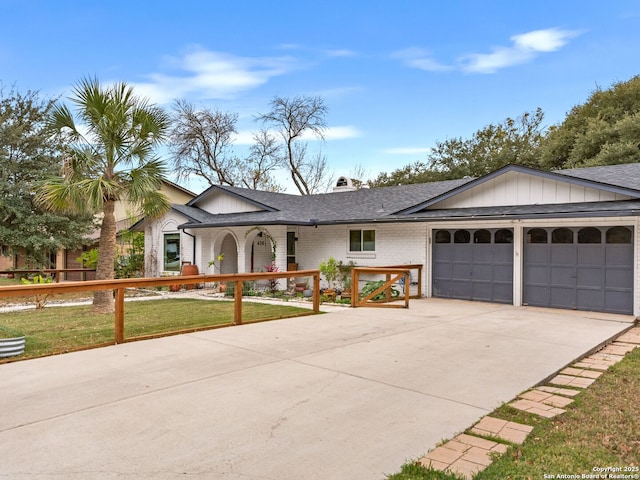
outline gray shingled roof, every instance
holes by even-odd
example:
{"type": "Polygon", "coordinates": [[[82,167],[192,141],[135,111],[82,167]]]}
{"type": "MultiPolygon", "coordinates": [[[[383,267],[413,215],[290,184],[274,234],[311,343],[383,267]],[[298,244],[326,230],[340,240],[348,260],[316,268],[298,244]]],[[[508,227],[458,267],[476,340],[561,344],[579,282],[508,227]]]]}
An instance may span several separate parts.
{"type": "MultiPolygon", "coordinates": [[[[173,205],[175,209],[193,220],[182,226],[193,228],[213,226],[250,225],[259,224],[278,224],[303,225],[368,222],[387,217],[398,211],[409,207],[426,198],[432,198],[467,182],[472,179],[462,179],[449,181],[337,192],[303,196],[244,189],[235,187],[222,186],[217,188],[256,203],[268,205],[276,211],[265,211],[225,214],[211,214],[197,207],[173,205]]],[[[197,204],[197,197],[190,204],[197,204]]]]}
{"type": "Polygon", "coordinates": [[[639,190],[640,190],[640,163],[634,163],[630,164],[626,164],[603,166],[583,168],[559,170],[554,173],[588,180],[600,183],[639,190]]]}
{"type": "MultiPolygon", "coordinates": [[[[280,224],[297,225],[385,222],[448,219],[479,217],[521,218],[543,215],[556,216],[586,214],[603,215],[610,211],[619,214],[638,214],[639,201],[634,200],[623,202],[596,202],[580,204],[505,206],[441,210],[431,209],[405,211],[475,181],[482,181],[482,177],[478,179],[470,178],[438,182],[336,192],[306,196],[278,193],[224,186],[211,187],[186,205],[173,205],[174,209],[187,217],[188,221],[180,227],[187,228],[280,224]],[[268,210],[241,213],[217,214],[207,212],[197,207],[198,201],[210,194],[214,190],[221,191],[257,205],[267,206],[268,210]]],[[[629,164],[557,171],[556,174],[606,185],[640,191],[640,164],[629,164]]],[[[541,171],[540,175],[550,175],[541,171]]],[[[528,169],[534,174],[537,170],[528,169]]]]}

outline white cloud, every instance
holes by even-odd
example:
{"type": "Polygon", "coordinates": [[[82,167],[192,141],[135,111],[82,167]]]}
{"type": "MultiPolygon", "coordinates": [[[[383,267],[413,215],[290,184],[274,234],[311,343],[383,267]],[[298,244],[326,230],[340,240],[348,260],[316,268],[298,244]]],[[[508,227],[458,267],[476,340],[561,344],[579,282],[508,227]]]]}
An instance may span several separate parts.
{"type": "Polygon", "coordinates": [[[343,139],[356,138],[361,136],[361,132],[356,128],[352,126],[333,126],[335,127],[330,127],[324,132],[325,140],[339,140],[343,139]]]}
{"type": "Polygon", "coordinates": [[[389,148],[382,151],[386,154],[395,155],[411,155],[424,154],[429,152],[430,150],[429,148],[419,147],[397,147],[395,148],[389,148]]]}
{"type": "Polygon", "coordinates": [[[248,130],[241,130],[232,136],[234,145],[251,145],[255,143],[253,137],[257,130],[256,131],[248,130]]]}
{"type": "Polygon", "coordinates": [[[219,52],[209,51],[199,47],[194,47],[181,57],[168,59],[168,63],[176,72],[172,74],[162,73],[152,73],[146,76],[150,81],[134,84],[136,90],[140,95],[148,97],[155,103],[167,103],[176,98],[187,97],[195,97],[201,99],[230,99],[242,92],[253,89],[268,82],[271,78],[285,74],[294,69],[292,57],[242,57],[219,52]]]}
{"type": "Polygon", "coordinates": [[[485,54],[471,54],[464,56],[461,60],[462,70],[469,73],[494,73],[500,69],[528,62],[542,52],[553,52],[567,44],[570,39],[580,34],[580,32],[563,30],[552,28],[551,29],[537,30],[512,36],[510,40],[514,43],[511,47],[495,47],[491,53],[485,54]]]}
{"type": "Polygon", "coordinates": [[[330,57],[353,57],[357,55],[355,51],[347,49],[333,49],[329,50],[325,50],[325,54],[330,57]]]}
{"type": "Polygon", "coordinates": [[[406,65],[412,68],[416,68],[422,70],[435,72],[448,71],[453,69],[453,66],[442,64],[433,59],[428,51],[417,47],[412,47],[393,53],[392,57],[401,59],[406,65]]]}
{"type": "Polygon", "coordinates": [[[456,69],[469,73],[493,73],[500,69],[528,62],[541,53],[552,52],[561,48],[567,44],[571,38],[578,36],[581,32],[551,28],[532,31],[510,37],[512,45],[494,47],[491,53],[472,53],[462,56],[455,65],[444,64],[434,59],[429,51],[421,48],[413,47],[392,53],[392,57],[400,59],[409,67],[431,72],[443,72],[456,69]]]}

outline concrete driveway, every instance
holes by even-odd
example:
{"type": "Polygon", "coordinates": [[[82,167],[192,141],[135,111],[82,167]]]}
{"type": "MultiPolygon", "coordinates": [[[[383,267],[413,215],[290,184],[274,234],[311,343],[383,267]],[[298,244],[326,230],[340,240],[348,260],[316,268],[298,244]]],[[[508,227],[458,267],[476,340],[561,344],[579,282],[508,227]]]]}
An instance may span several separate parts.
{"type": "Polygon", "coordinates": [[[324,315],[276,321],[165,338],[9,364],[0,365],[0,479],[163,479],[186,478],[211,479],[382,479],[406,461],[420,456],[440,441],[462,431],[496,407],[570,363],[576,358],[630,326],[630,317],[430,299],[412,301],[410,309],[341,309],[324,315]]]}

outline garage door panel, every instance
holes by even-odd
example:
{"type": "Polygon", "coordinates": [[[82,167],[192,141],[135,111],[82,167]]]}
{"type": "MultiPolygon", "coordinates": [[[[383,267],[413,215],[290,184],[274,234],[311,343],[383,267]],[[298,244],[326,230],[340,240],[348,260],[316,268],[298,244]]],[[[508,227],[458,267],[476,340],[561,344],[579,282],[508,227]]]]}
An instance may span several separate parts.
{"type": "Polygon", "coordinates": [[[452,283],[452,293],[450,297],[460,299],[472,299],[472,286],[471,282],[467,279],[454,279],[452,283]]]}
{"type": "Polygon", "coordinates": [[[461,263],[457,262],[452,264],[452,277],[455,279],[466,280],[470,280],[471,272],[471,268],[470,264],[466,263],[461,263]]]}
{"type": "Polygon", "coordinates": [[[452,264],[450,263],[439,262],[433,264],[433,270],[435,278],[443,278],[441,277],[450,278],[452,275],[452,264]]]}
{"type": "Polygon", "coordinates": [[[633,248],[630,246],[625,244],[623,245],[616,245],[608,244],[606,254],[606,264],[609,266],[631,266],[633,263],[633,248]]]}
{"type": "Polygon", "coordinates": [[[556,285],[552,285],[550,289],[550,302],[551,302],[549,306],[557,308],[575,308],[575,301],[576,293],[575,288],[567,287],[556,285]]]}
{"type": "Polygon", "coordinates": [[[454,244],[453,257],[454,261],[462,263],[470,263],[473,257],[472,244],[466,244],[468,245],[460,244],[454,244]]]}
{"type": "Polygon", "coordinates": [[[493,268],[493,276],[494,282],[498,282],[507,283],[510,285],[512,284],[513,274],[513,265],[494,265],[493,268]]]}
{"type": "Polygon", "coordinates": [[[527,291],[528,295],[525,303],[531,305],[549,305],[551,301],[550,294],[550,290],[549,286],[545,284],[546,285],[533,285],[529,287],[527,291]]]}
{"type": "Polygon", "coordinates": [[[558,286],[575,284],[575,280],[577,276],[575,266],[556,266],[552,265],[550,268],[550,284],[558,286]]]}
{"type": "Polygon", "coordinates": [[[455,235],[456,230],[446,230],[450,234],[438,235],[439,231],[435,230],[434,238],[449,238],[451,243],[434,243],[432,252],[433,256],[432,266],[433,276],[433,295],[439,297],[512,303],[513,269],[513,244],[477,243],[470,243],[474,240],[482,242],[495,240],[494,235],[495,230],[491,230],[491,236],[487,235],[487,231],[475,237],[472,230],[468,230],[469,235],[455,235]],[[453,243],[457,239],[464,241],[466,239],[472,240],[468,243],[453,243]]]}
{"type": "Polygon", "coordinates": [[[577,263],[580,265],[593,265],[604,266],[606,262],[605,253],[605,249],[600,245],[595,246],[579,245],[577,251],[577,263]]]}
{"type": "Polygon", "coordinates": [[[472,274],[472,278],[475,282],[477,278],[480,281],[486,279],[489,284],[493,278],[494,269],[491,264],[477,264],[477,263],[473,265],[472,274]]]}
{"type": "Polygon", "coordinates": [[[547,245],[528,244],[527,249],[527,260],[530,265],[536,264],[540,264],[545,266],[549,264],[549,260],[550,250],[547,245]]]}
{"type": "Polygon", "coordinates": [[[577,296],[576,305],[579,305],[581,309],[599,311],[604,309],[604,292],[600,289],[596,288],[588,289],[583,288],[579,288],[577,291],[577,296]]]}
{"type": "Polygon", "coordinates": [[[549,280],[549,269],[547,264],[543,266],[530,266],[525,269],[524,276],[525,280],[525,284],[542,284],[548,286],[549,280]]]}
{"type": "Polygon", "coordinates": [[[449,280],[436,279],[433,283],[433,293],[435,296],[450,297],[453,292],[453,282],[449,280]]]}
{"type": "Polygon", "coordinates": [[[498,264],[505,264],[512,265],[513,259],[513,246],[510,244],[494,244],[494,252],[492,261],[498,264]]]}
{"type": "Polygon", "coordinates": [[[600,267],[581,267],[583,266],[577,268],[577,277],[576,282],[578,287],[593,287],[597,289],[601,289],[602,285],[602,281],[603,269],[600,267]]]}
{"type": "Polygon", "coordinates": [[[491,282],[473,282],[472,290],[472,294],[471,298],[481,301],[491,301],[493,297],[493,288],[491,282]]]}
{"type": "Polygon", "coordinates": [[[493,293],[492,293],[494,301],[504,303],[512,303],[513,295],[513,287],[512,283],[508,283],[500,284],[494,282],[493,287],[493,293]]]}
{"type": "Polygon", "coordinates": [[[633,296],[626,291],[607,290],[604,294],[605,300],[605,310],[614,313],[628,314],[628,313],[633,311],[633,296]]]}
{"type": "Polygon", "coordinates": [[[539,241],[545,242],[545,234],[528,235],[529,230],[525,230],[523,285],[523,302],[530,305],[631,314],[633,310],[633,289],[634,285],[633,264],[633,239],[625,238],[615,235],[608,236],[607,231],[612,227],[590,227],[599,229],[602,235],[580,236],[581,227],[563,228],[565,234],[567,230],[573,230],[573,244],[555,243],[572,239],[571,234],[555,236],[556,227],[546,227],[546,243],[526,243],[535,237],[539,241]],[[628,243],[577,243],[581,241],[625,241],[628,243]]]}
{"type": "Polygon", "coordinates": [[[574,244],[568,245],[564,245],[554,244],[550,250],[550,260],[552,264],[557,265],[575,265],[576,261],[576,250],[574,244]]]}
{"type": "Polygon", "coordinates": [[[633,284],[633,270],[630,268],[624,270],[609,268],[607,268],[605,272],[606,284],[608,288],[613,288],[618,289],[623,288],[627,291],[631,289],[629,286],[633,284]]]}

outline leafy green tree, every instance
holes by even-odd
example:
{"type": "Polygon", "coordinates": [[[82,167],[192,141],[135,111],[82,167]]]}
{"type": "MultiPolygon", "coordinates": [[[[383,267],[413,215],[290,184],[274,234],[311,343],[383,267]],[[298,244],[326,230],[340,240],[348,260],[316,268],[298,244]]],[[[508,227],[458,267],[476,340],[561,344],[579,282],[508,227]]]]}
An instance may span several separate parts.
{"type": "Polygon", "coordinates": [[[543,168],[552,169],[640,162],[640,76],[636,76],[627,81],[614,83],[609,90],[596,89],[584,104],[573,107],[560,125],[551,127],[540,151],[541,161],[543,168]]]}
{"type": "Polygon", "coordinates": [[[416,162],[389,172],[382,172],[374,179],[367,181],[371,187],[378,187],[432,182],[446,179],[446,174],[435,170],[431,170],[427,164],[423,162],[416,162]]]}
{"type": "Polygon", "coordinates": [[[38,206],[34,201],[36,183],[49,175],[59,174],[62,161],[62,145],[47,132],[46,121],[55,101],[40,98],[38,94],[30,91],[24,94],[11,89],[6,96],[0,88],[0,244],[9,247],[10,252],[25,255],[28,267],[48,267],[49,255],[63,248],[77,249],[83,243],[83,237],[93,229],[92,217],[88,215],[62,215],[46,211],[38,206]]]}
{"type": "Polygon", "coordinates": [[[535,112],[527,112],[516,119],[508,118],[498,125],[491,124],[478,131],[469,139],[456,138],[442,142],[436,142],[436,147],[432,148],[429,157],[429,169],[441,173],[445,179],[454,179],[468,177],[477,177],[487,174],[508,164],[512,164],[536,167],[538,163],[536,152],[544,137],[544,130],[542,126],[544,115],[539,107],[535,112]]]}
{"type": "MultiPolygon", "coordinates": [[[[163,110],[135,96],[132,88],[121,82],[109,87],[102,87],[98,80],[85,78],[74,89],[74,95],[71,99],[76,108],[79,123],[66,105],[58,104],[53,108],[49,120],[50,126],[68,141],[68,149],[63,176],[53,177],[43,184],[39,192],[39,202],[54,211],[102,212],[101,232],[98,247],[99,252],[96,273],[96,280],[114,279],[114,263],[116,252],[116,221],[113,210],[117,201],[124,200],[139,208],[145,216],[152,217],[162,214],[169,208],[168,199],[159,190],[166,171],[164,163],[154,153],[155,147],[166,138],[169,130],[169,117],[163,110]]],[[[93,310],[99,312],[110,312],[115,308],[111,291],[99,291],[94,294],[93,310]]]]}
{"type": "Polygon", "coordinates": [[[491,124],[475,132],[471,138],[465,139],[460,137],[436,142],[436,146],[431,148],[426,163],[417,162],[398,169],[390,173],[382,173],[371,182],[371,186],[386,186],[404,184],[420,183],[469,177],[477,177],[487,174],[508,164],[514,164],[535,167],[539,165],[537,153],[545,133],[542,123],[544,118],[543,111],[539,108],[534,112],[527,112],[515,119],[509,118],[498,124],[491,124]]]}

